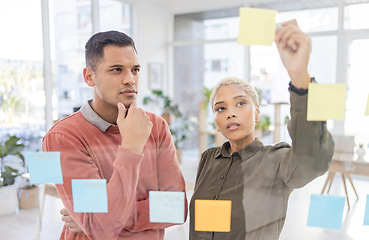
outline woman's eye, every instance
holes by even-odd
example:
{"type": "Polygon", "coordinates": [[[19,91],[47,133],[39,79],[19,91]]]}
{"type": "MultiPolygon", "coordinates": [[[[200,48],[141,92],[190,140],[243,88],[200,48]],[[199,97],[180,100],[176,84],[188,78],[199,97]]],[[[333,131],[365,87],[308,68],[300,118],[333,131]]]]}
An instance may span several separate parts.
{"type": "Polygon", "coordinates": [[[239,104],[238,102],[236,106],[242,106],[246,103],[244,102],[239,102],[239,104]]]}
{"type": "Polygon", "coordinates": [[[221,112],[225,110],[225,108],[224,107],[220,107],[216,109],[217,112],[221,112]]]}
{"type": "Polygon", "coordinates": [[[139,69],[133,69],[132,71],[136,73],[137,73],[141,70],[139,69]]]}

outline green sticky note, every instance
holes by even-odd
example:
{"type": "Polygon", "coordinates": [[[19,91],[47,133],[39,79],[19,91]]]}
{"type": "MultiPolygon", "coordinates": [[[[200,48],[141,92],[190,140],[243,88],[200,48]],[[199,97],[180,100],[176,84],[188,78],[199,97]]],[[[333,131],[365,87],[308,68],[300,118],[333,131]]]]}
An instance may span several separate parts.
{"type": "Polygon", "coordinates": [[[274,40],[276,28],[275,18],[277,11],[268,9],[248,8],[240,8],[240,24],[238,40],[238,44],[247,45],[262,45],[271,46],[274,40]]]}
{"type": "Polygon", "coordinates": [[[346,84],[325,84],[309,83],[308,94],[307,117],[307,121],[324,121],[329,119],[336,120],[343,120],[345,115],[346,88],[346,84]]]}
{"type": "Polygon", "coordinates": [[[369,94],[368,96],[366,106],[365,115],[368,116],[369,116],[369,94]]]}
{"type": "Polygon", "coordinates": [[[106,185],[106,179],[72,179],[72,191],[74,210],[76,212],[95,212],[104,213],[108,212],[107,192],[106,185]]]}

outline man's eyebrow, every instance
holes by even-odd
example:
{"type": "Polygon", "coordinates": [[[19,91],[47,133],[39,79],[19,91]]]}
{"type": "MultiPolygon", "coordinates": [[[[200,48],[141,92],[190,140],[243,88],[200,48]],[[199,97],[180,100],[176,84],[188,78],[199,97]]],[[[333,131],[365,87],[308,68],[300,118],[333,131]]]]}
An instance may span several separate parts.
{"type": "MultiPolygon", "coordinates": [[[[110,68],[114,68],[121,67],[119,68],[124,67],[124,65],[118,64],[114,65],[111,65],[110,68]]],[[[132,67],[137,68],[141,68],[141,65],[137,64],[139,65],[135,65],[132,67]]]]}
{"type": "Polygon", "coordinates": [[[124,65],[121,65],[118,64],[109,66],[111,68],[124,67],[124,65]]]}

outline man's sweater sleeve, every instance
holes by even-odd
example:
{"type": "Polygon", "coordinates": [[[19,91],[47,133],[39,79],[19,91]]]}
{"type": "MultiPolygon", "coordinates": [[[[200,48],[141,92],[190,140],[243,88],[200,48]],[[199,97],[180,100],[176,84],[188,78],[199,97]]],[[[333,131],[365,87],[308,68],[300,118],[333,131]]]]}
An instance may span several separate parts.
{"type": "MultiPolygon", "coordinates": [[[[297,188],[302,187],[315,178],[323,174],[328,170],[334,150],[334,144],[333,139],[326,126],[326,122],[322,121],[307,121],[307,94],[303,95],[299,95],[292,91],[290,91],[291,113],[291,119],[288,124],[288,130],[292,140],[292,148],[280,148],[276,158],[279,162],[279,172],[284,182],[291,188],[297,188]]],[[[278,148],[278,144],[272,149],[277,150],[278,148]]]]}
{"type": "Polygon", "coordinates": [[[65,136],[59,133],[52,133],[46,135],[43,141],[43,151],[59,151],[61,154],[61,163],[63,174],[63,184],[56,186],[62,201],[64,205],[77,224],[81,227],[85,234],[91,239],[117,239],[128,220],[132,211],[136,208],[135,200],[139,174],[139,170],[143,155],[118,146],[116,158],[113,165],[114,169],[113,173],[107,185],[108,209],[108,213],[75,213],[73,207],[73,200],[71,184],[71,180],[76,178],[83,179],[100,179],[101,177],[95,164],[91,159],[89,154],[79,141],[65,136]],[[129,162],[123,160],[129,159],[129,162]]]}
{"type": "MultiPolygon", "coordinates": [[[[188,208],[187,199],[185,189],[185,182],[179,166],[175,148],[168,126],[165,121],[160,121],[162,123],[155,125],[159,127],[159,133],[157,147],[157,174],[159,191],[172,191],[185,192],[184,218],[186,221],[188,208]]],[[[138,232],[146,230],[157,230],[166,228],[175,225],[171,223],[151,223],[149,219],[149,198],[145,199],[137,202],[135,210],[132,214],[126,227],[125,230],[132,232],[138,232]]]]}

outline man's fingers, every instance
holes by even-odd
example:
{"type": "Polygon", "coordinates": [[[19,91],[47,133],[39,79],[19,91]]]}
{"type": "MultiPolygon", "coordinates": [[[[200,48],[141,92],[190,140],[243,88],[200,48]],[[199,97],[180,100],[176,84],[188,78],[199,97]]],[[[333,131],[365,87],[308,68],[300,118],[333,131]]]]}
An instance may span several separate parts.
{"type": "Polygon", "coordinates": [[[62,208],[60,211],[60,214],[64,216],[68,216],[69,214],[68,210],[66,208],[62,208]]]}
{"type": "Polygon", "coordinates": [[[126,112],[127,110],[124,104],[120,102],[117,103],[118,111],[118,116],[126,116],[126,112]]]}
{"type": "Polygon", "coordinates": [[[134,102],[130,105],[130,108],[135,109],[137,109],[137,104],[138,103],[134,102]]]}
{"type": "Polygon", "coordinates": [[[70,229],[69,227],[69,232],[76,233],[82,232],[81,231],[81,229],[79,228],[75,228],[71,227],[70,229]]]}
{"type": "Polygon", "coordinates": [[[66,223],[65,226],[66,227],[70,230],[68,231],[74,233],[82,232],[82,230],[77,224],[73,223],[66,223]]]}
{"type": "Polygon", "coordinates": [[[62,219],[62,221],[66,223],[69,222],[73,221],[73,218],[70,216],[63,216],[62,219]]]}

